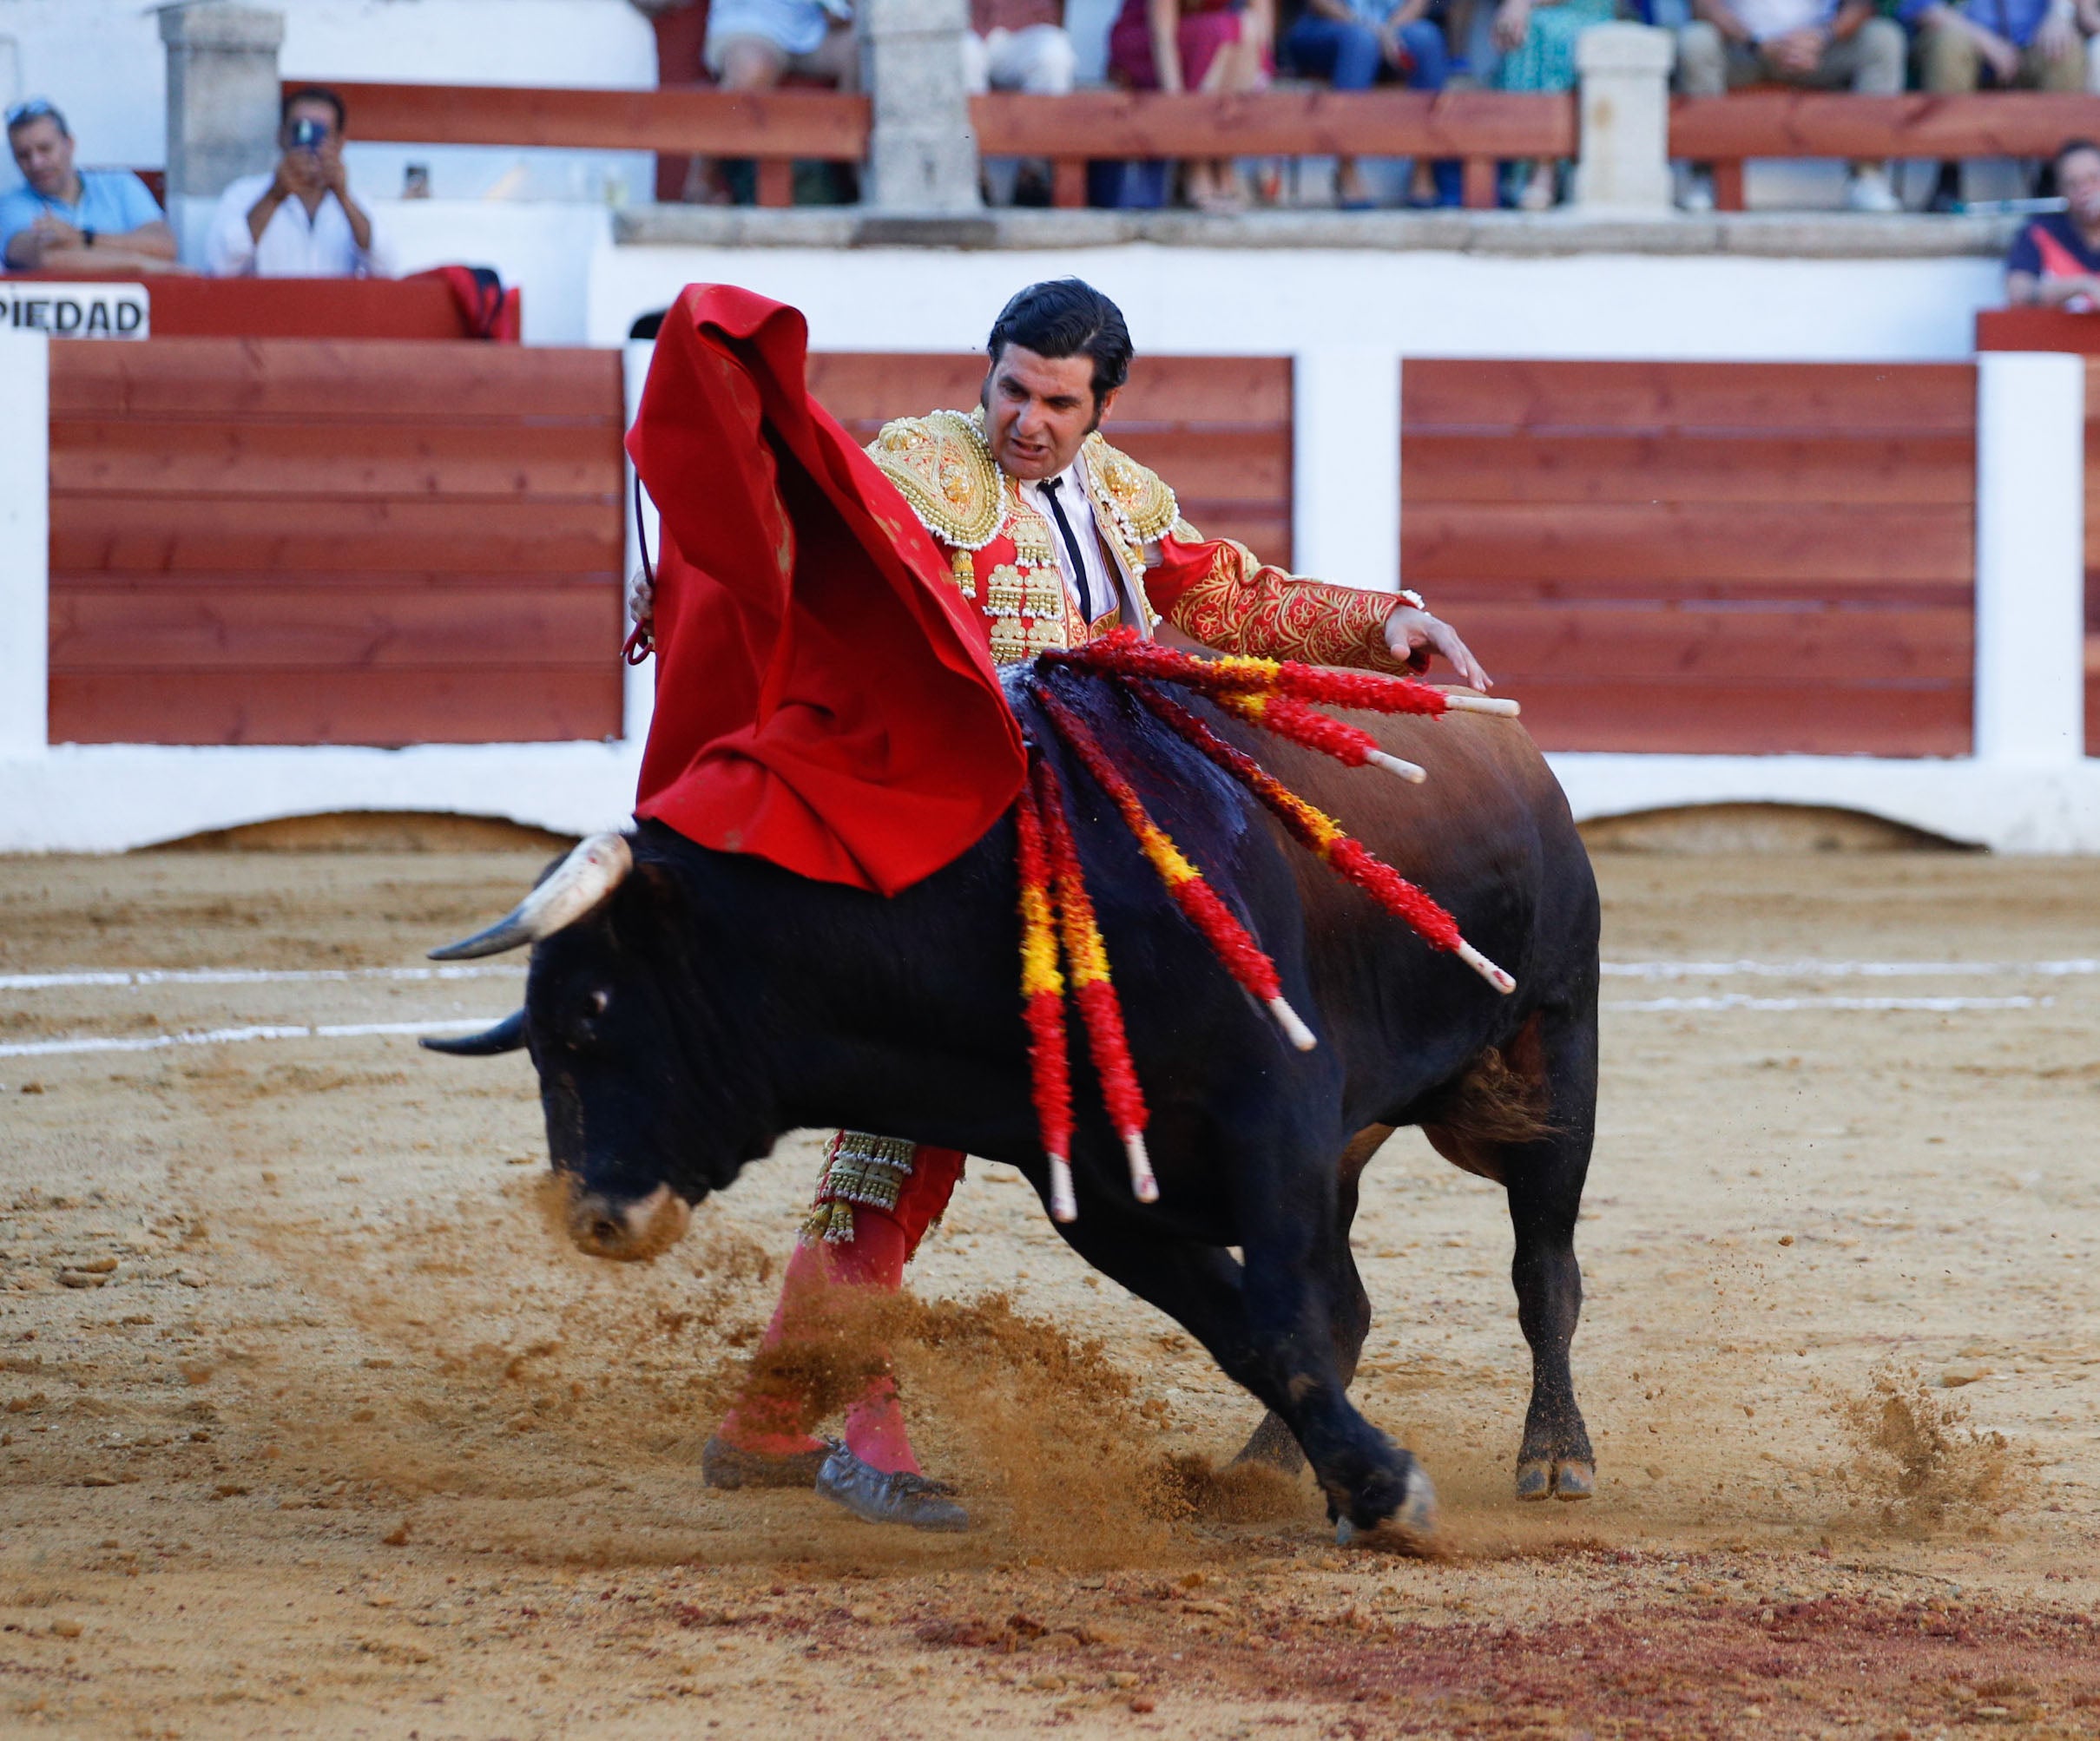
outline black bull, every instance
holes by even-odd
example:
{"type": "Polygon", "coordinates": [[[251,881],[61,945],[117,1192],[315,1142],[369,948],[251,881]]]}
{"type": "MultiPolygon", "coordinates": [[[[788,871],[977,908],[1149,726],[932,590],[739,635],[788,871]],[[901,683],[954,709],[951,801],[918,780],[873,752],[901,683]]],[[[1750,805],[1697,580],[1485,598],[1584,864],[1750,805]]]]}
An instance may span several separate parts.
{"type": "MultiPolygon", "coordinates": [[[[1272,1412],[1249,1448],[1290,1458],[1287,1428],[1346,1527],[1428,1527],[1433,1501],[1413,1459],[1359,1416],[1347,1396],[1371,1313],[1348,1243],[1363,1165],[1392,1127],[1416,1124],[1447,1160],[1504,1187],[1514,1232],[1512,1280],[1534,1371],[1516,1480],[1520,1496],[1581,1498],[1592,1489],[1593,1456],[1568,1366],[1582,1294],[1572,1238],[1594,1135],[1598,908],[1593,876],[1562,792],[1526,733],[1502,718],[1360,719],[1390,751],[1428,769],[1427,785],[1408,787],[1221,720],[1220,729],[1452,910],[1470,941],[1517,976],[1505,998],[1450,956],[1433,951],[1294,844],[1235,786],[1125,702],[1063,677],[1160,820],[1251,924],[1320,1043],[1298,1054],[1181,918],[1103,798],[1066,757],[1058,757],[1145,1094],[1160,1200],[1139,1204],[1080,1045],[1073,1046],[1078,1219],[1058,1231],[1086,1261],[1176,1320],[1272,1412]]],[[[954,863],[892,898],[801,878],[755,857],[702,849],[654,825],[600,843],[618,864],[576,893],[543,889],[508,920],[444,955],[535,943],[522,1015],[460,1050],[528,1044],[539,1076],[553,1164],[576,1184],[575,1237],[601,1256],[653,1255],[697,1203],[793,1130],[845,1126],[960,1150],[1014,1165],[1047,1200],[1048,1175],[1032,1109],[1017,989],[1017,890],[1011,824],[1003,823],[954,863]]],[[[1055,742],[1024,699],[1030,737],[1055,742]]]]}

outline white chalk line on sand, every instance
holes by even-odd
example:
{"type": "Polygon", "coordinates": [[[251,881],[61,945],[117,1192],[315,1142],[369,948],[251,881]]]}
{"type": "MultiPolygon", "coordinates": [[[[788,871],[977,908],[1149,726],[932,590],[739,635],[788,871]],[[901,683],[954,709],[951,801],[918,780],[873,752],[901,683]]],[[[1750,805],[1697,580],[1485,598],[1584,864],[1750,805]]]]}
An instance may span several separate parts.
{"type": "Polygon", "coordinates": [[[426,1021],[304,1025],[286,1024],[249,1026],[142,1036],[72,1035],[51,1040],[0,1043],[0,1057],[25,1057],[88,1053],[135,1053],[170,1048],[294,1039],[340,1039],[377,1036],[403,1036],[489,1028],[504,1018],[500,1015],[426,1021]]]}
{"type": "Polygon", "coordinates": [[[60,988],[329,982],[348,982],[368,980],[425,982],[523,976],[525,968],[515,965],[441,966],[294,970],[223,968],[122,970],[79,969],[0,975],[0,990],[32,990],[60,988]]]}
{"type": "Polygon", "coordinates": [[[1907,1011],[1948,1013],[1988,1010],[2014,1010],[2052,1007],[2057,1000],[2051,996],[1984,996],[1850,997],[1844,996],[1761,997],[1745,994],[1724,994],[1716,995],[1672,997],[1604,1002],[1599,1006],[1604,1012],[1636,1013],[1828,1010],[1868,1012],[1907,1011]]]}
{"type": "MultiPolygon", "coordinates": [[[[50,1040],[0,1043],[0,1058],[100,1053],[138,1053],[169,1048],[302,1039],[333,1039],[416,1035],[491,1027],[503,1017],[491,1015],[412,1022],[257,1025],[142,1036],[73,1035],[50,1040]]],[[[2052,1006],[2051,997],[1827,997],[1763,998],[1737,994],[1701,997],[1672,997],[1603,1003],[1603,1011],[1619,1013],[1807,1010],[1957,1012],[2024,1009],[2052,1006]]]]}
{"type": "MultiPolygon", "coordinates": [[[[1599,966],[1603,976],[1658,981],[1736,976],[1788,979],[1853,977],[2067,977],[2100,975],[2100,958],[2028,962],[1832,961],[1805,959],[1782,962],[1740,959],[1723,962],[1675,961],[1603,962],[1599,966]]],[[[517,964],[480,964],[293,970],[212,967],[163,969],[59,969],[0,975],[0,991],[74,988],[135,988],[164,985],[214,985],[343,982],[366,981],[431,982],[522,977],[527,969],[517,964]]]]}
{"type": "Polygon", "coordinates": [[[1728,962],[1601,962],[1599,969],[1604,976],[1652,980],[1741,976],[1800,979],[1828,977],[2070,977],[2100,974],[2100,959],[2077,959],[2016,962],[1991,962],[1825,961],[1803,959],[1787,963],[1741,960],[1728,962]]]}

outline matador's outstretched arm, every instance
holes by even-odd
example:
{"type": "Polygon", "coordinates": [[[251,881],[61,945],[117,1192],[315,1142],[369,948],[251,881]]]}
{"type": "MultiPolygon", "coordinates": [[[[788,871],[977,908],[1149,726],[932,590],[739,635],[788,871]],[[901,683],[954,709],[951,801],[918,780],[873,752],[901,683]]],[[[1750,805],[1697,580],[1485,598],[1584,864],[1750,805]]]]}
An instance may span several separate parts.
{"type": "Polygon", "coordinates": [[[1258,561],[1246,547],[1231,540],[1187,540],[1169,535],[1158,540],[1159,563],[1146,572],[1146,589],[1154,606],[1177,628],[1220,651],[1323,665],[1360,667],[1397,674],[1420,673],[1436,654],[1446,658],[1461,682],[1484,691],[1492,685],[1458,634],[1422,607],[1417,595],[1387,594],[1303,579],[1258,561]]]}

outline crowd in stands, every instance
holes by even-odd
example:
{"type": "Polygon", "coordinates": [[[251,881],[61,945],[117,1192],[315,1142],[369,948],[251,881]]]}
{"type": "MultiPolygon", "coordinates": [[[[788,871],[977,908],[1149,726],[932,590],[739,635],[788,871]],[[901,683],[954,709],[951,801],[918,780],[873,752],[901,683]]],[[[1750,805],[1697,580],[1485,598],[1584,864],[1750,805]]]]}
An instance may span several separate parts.
{"type": "MultiPolygon", "coordinates": [[[[312,278],[392,275],[389,254],[378,225],[352,192],[342,159],[346,115],[339,95],[311,86],[289,95],[283,102],[274,169],[235,180],[221,194],[202,248],[205,271],[216,277],[312,278]]],[[[109,278],[178,271],[176,238],[158,200],[134,171],[76,168],[75,140],[63,112],[46,98],[34,98],[6,110],[7,143],[24,185],[0,196],[0,253],[7,270],[109,278]]]]}
{"type": "MultiPolygon", "coordinates": [[[[1557,94],[1576,86],[1575,42],[1589,26],[1623,17],[1672,30],[1678,42],[1675,87],[1684,95],[1715,95],[1755,84],[1892,95],[1910,89],[1945,94],[2017,88],[2056,91],[2100,90],[2100,0],[1126,0],[1108,34],[1108,82],[1132,90],[1245,92],[1288,81],[1354,92],[1387,82],[1425,92],[1463,87],[1557,94]]],[[[702,62],[725,87],[761,89],[791,79],[852,89],[860,80],[851,0],[713,0],[702,62]]],[[[971,89],[1058,95],[1072,89],[1080,56],[1066,28],[1063,0],[974,0],[965,69],[971,89]]],[[[1203,210],[1237,210],[1254,198],[1233,161],[1182,164],[1182,197],[1203,210]]],[[[1505,204],[1544,210],[1563,197],[1567,165],[1510,164],[1501,189],[1505,204]]],[[[1847,197],[1855,211],[1894,212],[1900,203],[1883,164],[1853,165],[1847,197]]],[[[1458,165],[1419,163],[1404,196],[1410,206],[1459,204],[1458,165]]],[[[994,203],[1048,201],[1047,178],[1008,166],[987,178],[994,203]]],[[[1347,210],[1381,203],[1357,163],[1338,164],[1335,201],[1347,210]]],[[[709,166],[688,185],[688,198],[720,201],[750,197],[709,166]]],[[[1695,212],[1713,207],[1710,179],[1688,166],[1680,179],[1680,202],[1695,212]]],[[[1935,209],[1951,209],[1959,198],[1950,164],[1932,195],[1935,209]]],[[[642,0],[651,10],[690,0],[642,0]]],[[[667,81],[692,75],[667,66],[667,81]]]]}

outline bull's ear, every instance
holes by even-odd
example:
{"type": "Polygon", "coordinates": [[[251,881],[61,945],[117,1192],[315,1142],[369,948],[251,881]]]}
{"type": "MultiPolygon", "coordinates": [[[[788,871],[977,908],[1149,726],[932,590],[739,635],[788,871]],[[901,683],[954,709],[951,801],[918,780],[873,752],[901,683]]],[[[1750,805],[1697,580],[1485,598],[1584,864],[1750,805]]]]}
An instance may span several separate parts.
{"type": "Polygon", "coordinates": [[[468,1056],[492,1055],[523,1048],[526,1044],[526,1011],[521,1008],[495,1026],[478,1034],[452,1037],[423,1036],[418,1043],[426,1049],[451,1055],[468,1056]]]}

